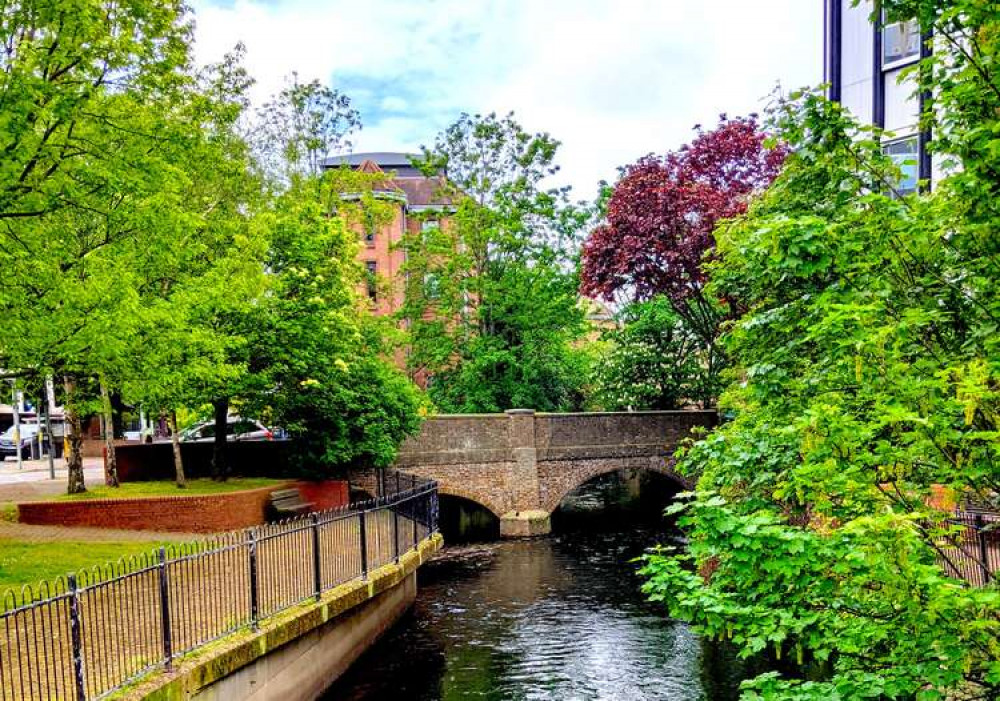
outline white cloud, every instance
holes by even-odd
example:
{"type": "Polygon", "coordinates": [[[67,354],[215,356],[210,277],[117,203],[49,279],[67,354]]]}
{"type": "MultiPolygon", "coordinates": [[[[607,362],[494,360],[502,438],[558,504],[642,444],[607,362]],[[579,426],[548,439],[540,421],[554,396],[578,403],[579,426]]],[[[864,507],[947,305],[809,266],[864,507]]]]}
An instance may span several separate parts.
{"type": "Polygon", "coordinates": [[[648,152],[674,148],[690,138],[695,123],[713,124],[719,113],[742,114],[763,108],[765,98],[779,81],[787,89],[821,81],[822,23],[821,3],[807,0],[616,0],[425,0],[368,0],[362,3],[339,0],[237,0],[224,6],[196,0],[196,57],[203,62],[216,59],[239,40],[247,45],[249,70],[258,80],[254,98],[260,100],[281,87],[284,77],[296,70],[303,79],[318,78],[346,91],[361,110],[365,128],[355,140],[357,150],[413,149],[432,138],[461,112],[515,111],[525,128],[548,131],[564,143],[560,158],[564,176],[581,198],[593,196],[598,179],[614,179],[616,168],[648,152]]]}

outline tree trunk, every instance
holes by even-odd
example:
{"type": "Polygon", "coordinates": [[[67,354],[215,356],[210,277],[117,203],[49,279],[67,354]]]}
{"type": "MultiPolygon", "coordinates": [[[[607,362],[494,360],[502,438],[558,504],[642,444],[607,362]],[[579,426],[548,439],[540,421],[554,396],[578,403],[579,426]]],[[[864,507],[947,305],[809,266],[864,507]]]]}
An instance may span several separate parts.
{"type": "Polygon", "coordinates": [[[114,441],[114,422],[111,402],[109,393],[103,378],[99,380],[102,403],[102,412],[105,448],[105,485],[112,487],[119,487],[116,456],[114,441]]]}
{"type": "Polygon", "coordinates": [[[63,379],[66,393],[65,408],[65,431],[69,446],[69,451],[66,457],[68,476],[67,493],[72,494],[82,493],[86,491],[83,468],[82,443],[82,428],[81,421],[76,404],[76,379],[71,376],[67,376],[63,379]]]}
{"type": "Polygon", "coordinates": [[[171,433],[171,438],[175,470],[175,477],[177,488],[186,488],[186,478],[182,459],[180,443],[177,425],[176,411],[172,410],[169,416],[169,425],[171,433]]]}
{"type": "Polygon", "coordinates": [[[215,427],[215,431],[212,470],[213,479],[220,481],[225,481],[229,475],[229,467],[227,461],[227,430],[229,401],[227,397],[213,400],[215,427]]]}

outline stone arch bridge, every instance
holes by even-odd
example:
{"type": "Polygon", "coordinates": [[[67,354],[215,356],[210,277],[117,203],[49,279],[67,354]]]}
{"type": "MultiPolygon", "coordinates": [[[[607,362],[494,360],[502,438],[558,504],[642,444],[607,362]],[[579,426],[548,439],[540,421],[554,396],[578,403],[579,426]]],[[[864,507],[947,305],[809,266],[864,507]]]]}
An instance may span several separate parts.
{"type": "MultiPolygon", "coordinates": [[[[716,421],[715,411],[658,411],[615,413],[542,414],[520,409],[500,414],[474,415],[438,415],[425,421],[419,434],[403,443],[396,463],[399,469],[438,481],[440,494],[462,497],[481,505],[499,517],[502,537],[548,534],[551,514],[568,493],[599,475],[624,469],[645,469],[665,474],[686,485],[686,481],[672,471],[672,455],[679,442],[697,427],[712,427],[716,421]]],[[[372,475],[352,475],[352,484],[371,489],[372,475]]]]}

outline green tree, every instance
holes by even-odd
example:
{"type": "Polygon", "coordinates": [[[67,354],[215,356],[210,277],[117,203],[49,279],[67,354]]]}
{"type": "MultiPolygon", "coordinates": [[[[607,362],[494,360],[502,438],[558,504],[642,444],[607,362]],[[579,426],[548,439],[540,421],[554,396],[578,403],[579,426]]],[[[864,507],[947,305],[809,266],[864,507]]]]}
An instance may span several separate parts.
{"type": "Polygon", "coordinates": [[[72,448],[68,458],[70,492],[84,490],[79,438],[80,413],[101,408],[79,393],[96,375],[111,380],[142,323],[143,288],[147,276],[160,265],[158,258],[172,248],[171,229],[188,210],[175,208],[171,199],[184,175],[176,165],[183,142],[198,133],[177,116],[190,80],[188,65],[189,20],[182,3],[135,0],[112,4],[84,1],[17,3],[0,11],[0,28],[7,48],[0,83],[0,149],[5,154],[0,167],[0,219],[4,220],[0,261],[5,273],[0,302],[6,329],[0,344],[0,367],[13,376],[64,376],[72,448]]]}
{"type": "Polygon", "coordinates": [[[349,136],[361,127],[360,114],[351,106],[349,97],[315,80],[308,83],[300,83],[297,74],[293,73],[287,86],[276,95],[259,110],[254,130],[259,162],[267,173],[277,180],[287,180],[294,176],[319,176],[322,171],[324,158],[350,147],[349,136]]]}
{"type": "Polygon", "coordinates": [[[279,195],[262,222],[271,233],[267,264],[270,292],[247,318],[253,324],[247,331],[251,358],[248,377],[257,390],[243,398],[243,404],[267,415],[288,430],[294,440],[292,458],[298,472],[316,477],[349,467],[385,467],[394,459],[397,445],[419,425],[418,411],[423,399],[414,385],[388,360],[380,322],[370,316],[359,293],[362,270],[357,260],[359,223],[365,216],[380,221],[392,215],[385,204],[369,197],[353,197],[375,186],[370,175],[334,170],[322,176],[294,177],[289,188],[279,195]]]}
{"type": "Polygon", "coordinates": [[[242,46],[218,63],[204,68],[190,86],[178,119],[191,128],[188,137],[180,141],[175,161],[184,165],[184,174],[169,204],[169,210],[181,213],[180,219],[159,218],[154,224],[169,226],[170,248],[156,252],[155,267],[146,270],[141,311],[143,322],[117,372],[125,397],[146,407],[149,411],[166,415],[170,421],[178,486],[185,484],[175,412],[183,406],[197,406],[226,395],[248,374],[247,340],[241,319],[245,311],[259,304],[267,289],[265,269],[269,233],[257,217],[265,205],[262,180],[254,173],[249,148],[238,128],[248,106],[246,92],[252,82],[242,67],[242,46]]]}
{"type": "Polygon", "coordinates": [[[720,380],[714,366],[706,361],[707,354],[712,351],[675,311],[669,298],[658,296],[647,302],[632,304],[623,314],[624,327],[606,333],[604,339],[609,345],[598,359],[593,371],[593,401],[606,410],[673,410],[693,401],[710,402],[719,394],[720,380]]]}
{"type": "Polygon", "coordinates": [[[701,477],[682,521],[690,531],[689,554],[657,553],[646,560],[647,592],[706,635],[730,638],[747,653],[773,647],[775,653],[826,661],[830,672],[822,681],[805,681],[770,673],[747,684],[749,698],[826,699],[887,698],[1000,698],[1000,589],[971,587],[958,580],[948,563],[964,557],[953,540],[958,534],[929,496],[939,485],[995,504],[1000,487],[1000,434],[997,423],[1000,380],[1000,269],[997,255],[1000,191],[1000,8],[993,3],[952,0],[920,3],[884,0],[888,21],[915,18],[948,50],[922,61],[915,74],[936,103],[922,117],[935,134],[934,151],[961,167],[935,184],[934,193],[899,196],[895,189],[900,173],[882,152],[879,131],[856,126],[839,106],[808,94],[780,107],[775,117],[777,132],[792,148],[785,172],[747,215],[717,230],[719,260],[712,268],[712,288],[749,310],[734,325],[726,341],[744,376],[724,397],[737,417],[686,453],[683,464],[701,477]]]}
{"type": "Polygon", "coordinates": [[[421,167],[439,182],[441,197],[451,203],[445,223],[405,237],[402,244],[408,254],[405,269],[408,281],[402,315],[410,331],[408,360],[411,374],[430,377],[429,394],[440,409],[447,411],[497,411],[517,407],[556,410],[580,405],[586,365],[573,343],[583,334],[583,315],[577,303],[578,278],[574,247],[585,213],[567,203],[567,189],[547,189],[543,182],[559,170],[553,161],[559,144],[546,134],[528,134],[512,117],[489,116],[463,116],[439,136],[432,150],[425,147],[421,167]]]}

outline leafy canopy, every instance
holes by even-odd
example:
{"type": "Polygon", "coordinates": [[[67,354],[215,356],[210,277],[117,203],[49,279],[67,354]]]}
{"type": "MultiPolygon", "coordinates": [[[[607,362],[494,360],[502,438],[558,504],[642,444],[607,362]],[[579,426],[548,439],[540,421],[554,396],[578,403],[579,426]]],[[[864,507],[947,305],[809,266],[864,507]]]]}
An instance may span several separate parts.
{"type": "Polygon", "coordinates": [[[545,181],[559,170],[554,161],[559,143],[547,134],[528,134],[512,117],[465,115],[438,137],[433,149],[425,149],[421,167],[439,181],[441,198],[450,203],[443,212],[425,215],[446,218],[407,235],[401,244],[408,256],[404,271],[408,280],[402,316],[410,329],[409,367],[413,375],[430,377],[429,394],[443,411],[490,412],[525,406],[541,410],[567,409],[580,404],[585,377],[583,360],[572,344],[582,333],[583,314],[578,305],[573,241],[584,214],[568,202],[566,189],[546,188],[545,181]]]}
{"type": "Polygon", "coordinates": [[[592,402],[606,411],[635,410],[672,410],[680,408],[689,401],[712,401],[720,389],[717,371],[702,362],[707,355],[705,346],[674,310],[669,300],[660,295],[646,302],[630,305],[623,314],[624,327],[605,333],[603,340],[609,345],[599,357],[593,369],[592,402]]]}
{"type": "Polygon", "coordinates": [[[934,106],[922,117],[935,135],[933,151],[959,165],[928,194],[897,196],[898,169],[881,153],[881,132],[855,124],[842,108],[808,93],[779,106],[774,116],[776,134],[791,148],[783,173],[747,214],[717,229],[717,261],[711,265],[709,292],[732,299],[745,311],[727,335],[727,346],[743,377],[723,398],[737,417],[685,454],[682,466],[701,477],[684,517],[691,543],[688,555],[661,552],[646,559],[647,593],[706,635],[729,638],[747,654],[762,650],[826,662],[828,674],[817,682],[768,673],[747,684],[749,698],[824,699],[893,698],[1000,698],[1000,589],[970,587],[955,576],[960,552],[934,492],[944,488],[994,504],[1000,489],[1000,334],[1000,259],[997,254],[1000,237],[1000,6],[963,0],[884,1],[889,21],[917,17],[943,50],[915,70],[921,87],[934,96],[934,106]]]}

